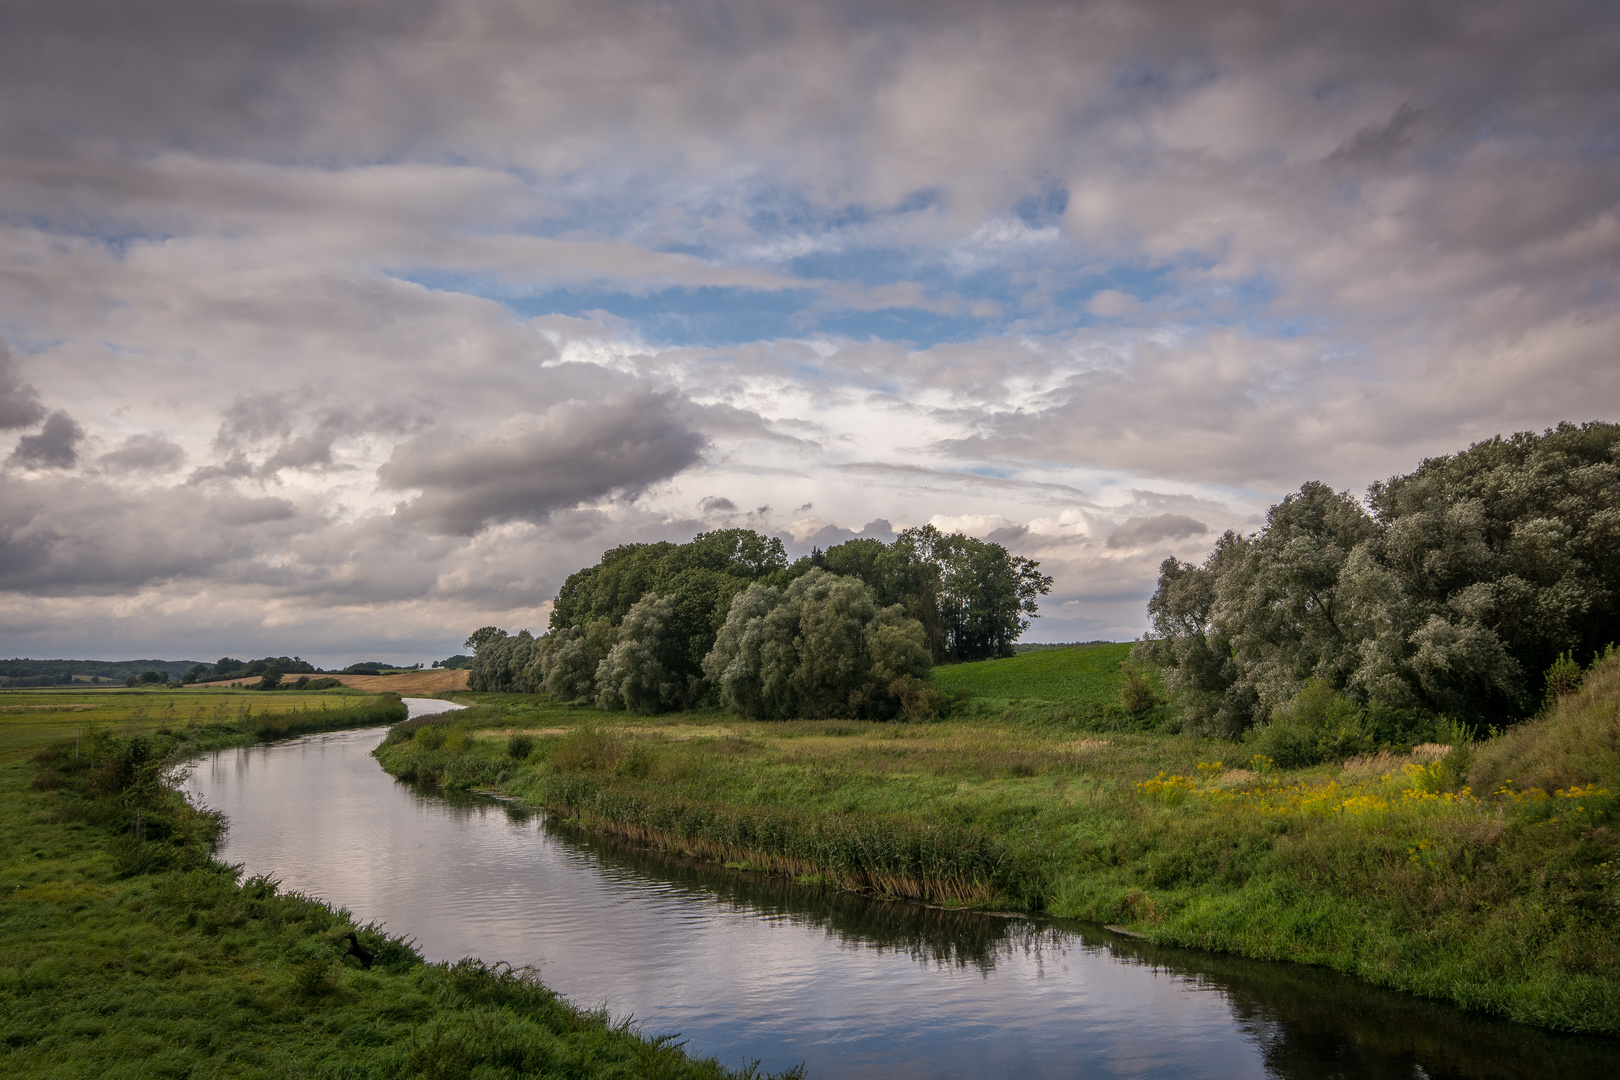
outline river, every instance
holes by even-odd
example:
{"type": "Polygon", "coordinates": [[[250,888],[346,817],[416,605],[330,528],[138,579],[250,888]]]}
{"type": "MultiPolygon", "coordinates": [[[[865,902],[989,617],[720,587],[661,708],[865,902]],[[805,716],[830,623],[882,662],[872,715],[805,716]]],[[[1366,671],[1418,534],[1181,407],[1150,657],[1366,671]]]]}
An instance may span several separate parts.
{"type": "Polygon", "coordinates": [[[515,806],[484,798],[445,798],[392,780],[369,755],[384,733],[373,728],[212,754],[191,769],[187,789],[231,821],[221,857],[412,937],[429,961],[474,956],[537,968],[543,981],[578,1003],[634,1018],[648,1034],[679,1033],[691,1051],[734,1066],[756,1059],[771,1070],[805,1062],[812,1080],[877,1077],[1377,1077],[1620,1077],[1620,1042],[1547,1033],[1371,987],[1327,971],[1154,946],[1080,924],[955,912],[883,902],[648,855],[584,836],[515,806]]]}

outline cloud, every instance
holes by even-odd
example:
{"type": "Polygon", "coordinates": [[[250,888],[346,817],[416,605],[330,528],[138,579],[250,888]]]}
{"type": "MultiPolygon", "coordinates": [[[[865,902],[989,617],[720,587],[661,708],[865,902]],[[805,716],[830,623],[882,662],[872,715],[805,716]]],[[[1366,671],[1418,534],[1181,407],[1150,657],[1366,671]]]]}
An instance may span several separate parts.
{"type": "Polygon", "coordinates": [[[0,634],[38,645],[157,635],[258,634],[337,641],[426,639],[440,620],[445,656],[476,624],[530,620],[568,572],[625,539],[684,539],[713,517],[833,543],[866,522],[962,521],[1043,561],[1072,625],[1140,628],[1155,555],[1186,557],[1208,537],[1152,527],[1166,517],[1240,529],[1307,478],[1350,489],[1496,433],[1620,415],[1620,205],[1619,10],[1578,0],[1525,5],[1281,6],[1246,0],[1053,3],[653,5],[630,0],[414,0],[280,5],[64,0],[16,7],[0,40],[0,327],[17,348],[0,354],[0,428],[23,438],[5,479],[0,634]]]}
{"type": "Polygon", "coordinates": [[[102,455],[96,459],[97,466],[104,471],[114,473],[166,473],[183,466],[186,454],[183,448],[160,433],[153,432],[129,436],[117,448],[102,455]]]}
{"type": "Polygon", "coordinates": [[[1403,102],[1387,123],[1369,125],[1360,129],[1324,159],[1327,164],[1364,162],[1382,165],[1388,164],[1395,154],[1413,144],[1415,130],[1423,114],[1409,102],[1403,102]]]}
{"type": "Polygon", "coordinates": [[[7,460],[7,464],[32,469],[71,469],[78,461],[78,444],[85,436],[84,429],[64,411],[59,410],[49,415],[39,433],[22,437],[7,460]]]}
{"type": "Polygon", "coordinates": [[[1114,549],[1144,547],[1168,540],[1182,540],[1207,534],[1210,530],[1205,523],[1185,515],[1163,514],[1148,518],[1131,518],[1122,523],[1108,538],[1107,547],[1114,549]]]}
{"type": "Polygon", "coordinates": [[[684,418],[677,399],[667,394],[647,393],[600,402],[563,401],[538,415],[513,418],[484,436],[444,430],[429,431],[397,446],[377,474],[384,490],[420,489],[421,494],[398,505],[396,516],[402,524],[445,534],[471,535],[492,524],[519,521],[542,523],[555,512],[606,497],[633,498],[655,483],[674,476],[698,461],[706,441],[684,418]]]}
{"type": "Polygon", "coordinates": [[[28,427],[40,421],[45,414],[37,389],[22,380],[16,369],[15,363],[6,344],[0,340],[0,431],[28,427]]]}

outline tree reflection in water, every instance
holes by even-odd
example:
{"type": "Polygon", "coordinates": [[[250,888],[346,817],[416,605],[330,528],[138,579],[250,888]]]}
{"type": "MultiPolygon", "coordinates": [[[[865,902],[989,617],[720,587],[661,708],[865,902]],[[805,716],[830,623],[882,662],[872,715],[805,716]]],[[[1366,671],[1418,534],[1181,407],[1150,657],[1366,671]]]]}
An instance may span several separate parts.
{"type": "MultiPolygon", "coordinates": [[[[537,817],[544,830],[593,855],[606,871],[655,878],[675,889],[744,910],[819,928],[848,946],[904,953],[920,963],[993,971],[999,960],[1021,954],[1037,962],[1076,950],[1106,953],[1119,962],[1147,967],[1224,997],[1243,1032],[1259,1047],[1270,1075],[1289,1080],[1329,1080],[1333,1078],[1491,1078],[1530,1080],[1620,1076],[1620,1043],[1601,1038],[1563,1035],[1467,1012],[1455,1007],[1372,986],[1324,968],[1251,960],[1215,953],[1159,946],[1070,921],[998,916],[894,902],[802,884],[782,877],[731,872],[715,865],[656,854],[537,817]]],[[[517,821],[530,815],[522,807],[507,803],[507,814],[517,821]]]]}

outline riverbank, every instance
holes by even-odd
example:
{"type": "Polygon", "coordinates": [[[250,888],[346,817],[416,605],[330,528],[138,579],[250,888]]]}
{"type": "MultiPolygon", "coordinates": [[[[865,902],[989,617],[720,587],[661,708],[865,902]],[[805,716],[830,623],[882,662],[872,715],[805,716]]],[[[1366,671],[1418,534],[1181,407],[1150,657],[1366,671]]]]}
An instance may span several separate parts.
{"type": "Polygon", "coordinates": [[[1381,984],[1543,1027],[1620,1036],[1620,937],[1611,929],[1620,901],[1612,756],[1577,747],[1602,744],[1620,694],[1620,664],[1609,662],[1541,728],[1482,747],[1382,755],[1314,769],[1278,770],[1229,742],[1179,734],[1092,730],[1061,710],[1010,707],[1001,714],[919,724],[819,721],[749,723],[715,712],[644,718],[493,696],[455,717],[396,726],[377,757],[394,776],[515,796],[596,832],[727,865],[944,905],[1029,910],[1122,926],[1153,941],[1330,967],[1381,984]],[[1471,767],[1492,785],[1468,789],[1471,767]]]}
{"type": "MultiPolygon", "coordinates": [[[[120,735],[103,728],[64,742],[48,716],[7,713],[9,757],[0,768],[0,1067],[31,1077],[211,1076],[216,1077],[342,1076],[363,1077],[574,1075],[718,1078],[739,1075],[712,1061],[691,1059],[669,1038],[646,1038],[601,1014],[578,1009],[524,972],[481,963],[425,964],[406,940],[355,923],[351,914],[259,879],[243,880],[211,856],[223,822],[186,804],[168,776],[168,766],[204,750],[261,741],[267,733],[311,730],[319,709],[251,718],[256,726],[174,724],[154,716],[150,697],[143,717],[124,718],[120,735]],[[373,959],[369,970],[348,952],[350,931],[373,959]]],[[[369,698],[358,708],[403,717],[397,698],[369,698]]],[[[328,709],[323,719],[350,728],[359,710],[328,709]]]]}

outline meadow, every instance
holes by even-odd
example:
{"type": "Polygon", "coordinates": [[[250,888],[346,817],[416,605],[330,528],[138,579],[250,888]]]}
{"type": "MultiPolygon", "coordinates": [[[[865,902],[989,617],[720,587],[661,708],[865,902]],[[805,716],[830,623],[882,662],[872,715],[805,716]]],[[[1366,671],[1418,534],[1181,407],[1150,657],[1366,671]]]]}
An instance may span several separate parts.
{"type": "Polygon", "coordinates": [[[380,695],[235,694],[191,691],[115,691],[88,701],[53,691],[46,702],[25,694],[0,693],[6,752],[0,759],[0,1067],[30,1077],[513,1077],[522,1076],[720,1078],[756,1074],[689,1057],[671,1037],[646,1037],[598,1012],[581,1010],[544,987],[533,973],[475,961],[427,965],[407,942],[310,897],[282,892],[273,880],[248,879],[211,857],[222,822],[184,801],[168,778],[169,767],[203,750],[307,731],[387,723],[404,716],[397,698],[380,695]],[[374,958],[369,970],[347,951],[350,931],[374,958]]]}
{"type": "Polygon", "coordinates": [[[319,730],[374,726],[398,721],[405,715],[396,697],[342,690],[313,693],[232,691],[228,689],[65,689],[57,690],[0,690],[0,763],[18,759],[58,741],[81,738],[97,731],[122,735],[178,731],[208,731],[214,744],[233,735],[272,738],[319,730]]]}
{"type": "Polygon", "coordinates": [[[936,672],[939,685],[1030,696],[975,696],[946,719],[923,723],[832,721],[747,722],[713,711],[646,717],[561,706],[515,695],[466,695],[475,708],[397,726],[376,754],[393,775],[450,788],[499,790],[604,834],[750,871],[949,906],[1042,911],[1120,927],[1155,941],[1326,966],[1389,986],[1551,1028],[1620,1035],[1620,938],[1611,929],[1620,904],[1620,847],[1615,834],[1620,658],[1608,661],[1550,716],[1503,738],[1476,745],[1402,747],[1315,768],[1285,770],[1234,742],[1142,727],[1102,698],[1124,678],[1096,659],[1101,649],[1036,653],[936,672]]]}

